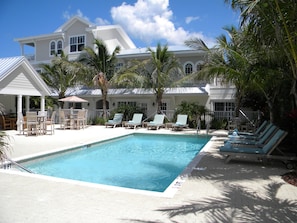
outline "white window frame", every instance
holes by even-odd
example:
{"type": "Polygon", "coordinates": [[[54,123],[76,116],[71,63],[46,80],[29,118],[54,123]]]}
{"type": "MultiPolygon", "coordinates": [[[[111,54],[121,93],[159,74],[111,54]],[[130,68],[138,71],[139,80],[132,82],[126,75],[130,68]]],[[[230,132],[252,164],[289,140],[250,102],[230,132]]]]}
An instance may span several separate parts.
{"type": "Polygon", "coordinates": [[[59,39],[58,41],[57,39],[56,47],[56,51],[58,55],[62,55],[61,54],[63,50],[63,47],[64,43],[63,45],[63,40],[59,39]],[[59,42],[61,42],[61,47],[59,47],[59,42]],[[60,53],[58,52],[61,51],[60,53]]]}
{"type": "Polygon", "coordinates": [[[189,62],[184,63],[184,72],[187,76],[188,75],[192,74],[194,70],[194,66],[192,62],[188,61],[189,62]],[[188,67],[186,66],[190,65],[191,67],[191,72],[190,73],[186,70],[188,70],[188,67]]]}
{"type": "Polygon", "coordinates": [[[205,63],[202,61],[198,61],[195,65],[195,71],[198,72],[202,69],[205,63]],[[198,67],[199,65],[199,69],[197,69],[198,67]]]}
{"type": "Polygon", "coordinates": [[[83,51],[83,49],[86,45],[86,35],[82,34],[83,35],[78,35],[70,36],[69,39],[69,53],[77,53],[83,51]],[[74,51],[70,51],[72,50],[71,47],[75,45],[76,46],[76,50],[74,51]],[[82,36],[84,41],[84,42],[79,43],[79,40],[82,36]],[[76,39],[75,43],[71,44],[73,38],[77,38],[76,39]],[[83,47],[80,51],[79,49],[82,47],[80,46],[83,45],[83,47]]]}
{"type": "Polygon", "coordinates": [[[51,42],[50,40],[49,47],[49,54],[51,57],[55,56],[56,50],[56,41],[52,40],[51,42]],[[52,44],[54,44],[54,46],[52,49],[52,44]]]}

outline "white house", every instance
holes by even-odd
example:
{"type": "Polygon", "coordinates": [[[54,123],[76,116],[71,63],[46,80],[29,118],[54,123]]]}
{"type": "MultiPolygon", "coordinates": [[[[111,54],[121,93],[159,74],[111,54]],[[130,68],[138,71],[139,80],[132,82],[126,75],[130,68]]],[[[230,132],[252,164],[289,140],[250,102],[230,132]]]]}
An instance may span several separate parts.
{"type": "MultiPolygon", "coordinates": [[[[83,47],[87,46],[94,47],[93,43],[94,39],[102,39],[111,52],[117,46],[121,46],[121,51],[117,56],[118,61],[117,68],[119,68],[133,59],[144,59],[149,57],[147,49],[141,48],[137,48],[122,28],[116,25],[104,26],[96,26],[82,18],[75,16],[68,21],[51,34],[19,38],[15,39],[21,45],[21,55],[26,56],[33,67],[40,73],[39,63],[50,63],[56,53],[63,51],[68,55],[69,59],[76,59],[83,52],[83,47]]],[[[200,82],[194,83],[190,83],[181,87],[166,89],[163,98],[162,110],[170,117],[171,117],[175,108],[183,101],[197,102],[201,105],[205,105],[209,110],[228,118],[234,109],[234,87],[223,85],[217,80],[215,80],[211,83],[200,82]]],[[[155,110],[154,107],[155,98],[152,91],[141,89],[109,89],[108,96],[109,109],[111,110],[124,103],[136,104],[144,108],[147,112],[148,117],[155,110]]],[[[169,51],[175,54],[184,70],[185,74],[189,74],[200,70],[206,59],[206,55],[203,51],[190,49],[184,46],[169,46],[169,51]]],[[[67,95],[77,95],[89,101],[86,105],[77,104],[76,107],[86,106],[89,111],[89,116],[95,116],[99,114],[102,108],[100,102],[101,98],[101,94],[100,90],[81,88],[77,87],[68,91],[67,95]]]]}

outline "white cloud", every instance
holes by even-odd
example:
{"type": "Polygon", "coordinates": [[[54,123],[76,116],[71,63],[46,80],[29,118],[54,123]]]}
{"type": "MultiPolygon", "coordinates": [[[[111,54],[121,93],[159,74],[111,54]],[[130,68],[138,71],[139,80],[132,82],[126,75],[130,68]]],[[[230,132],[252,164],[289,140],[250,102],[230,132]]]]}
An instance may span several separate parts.
{"type": "Polygon", "coordinates": [[[72,17],[74,16],[78,16],[87,20],[88,21],[90,21],[88,17],[84,16],[80,9],[78,9],[75,14],[70,14],[69,11],[64,11],[63,14],[63,19],[64,17],[67,21],[68,20],[72,17]]]}
{"type": "Polygon", "coordinates": [[[101,18],[96,18],[95,20],[95,24],[99,26],[104,25],[108,25],[111,23],[109,21],[101,18]]]}
{"type": "MultiPolygon", "coordinates": [[[[133,6],[124,2],[121,6],[116,7],[112,7],[111,11],[111,15],[113,19],[114,23],[121,25],[126,32],[132,37],[139,39],[149,45],[154,41],[166,41],[170,45],[183,45],[184,41],[192,37],[202,38],[206,43],[214,41],[206,38],[202,33],[196,33],[190,32],[186,30],[182,27],[176,27],[172,20],[173,12],[169,8],[169,0],[138,0],[133,6]]],[[[190,22],[194,20],[199,19],[198,17],[189,17],[187,21],[190,22]]]]}
{"type": "Polygon", "coordinates": [[[188,24],[191,23],[191,22],[199,19],[199,17],[198,16],[194,17],[190,16],[191,17],[186,17],[185,21],[187,25],[188,24]]]}

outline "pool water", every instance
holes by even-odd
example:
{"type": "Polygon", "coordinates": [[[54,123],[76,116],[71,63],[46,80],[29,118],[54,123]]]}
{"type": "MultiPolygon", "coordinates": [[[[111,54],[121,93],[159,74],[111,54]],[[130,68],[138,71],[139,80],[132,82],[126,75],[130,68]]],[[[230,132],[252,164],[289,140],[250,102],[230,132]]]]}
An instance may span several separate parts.
{"type": "Polygon", "coordinates": [[[144,190],[163,192],[187,166],[209,140],[209,137],[200,137],[196,135],[188,136],[152,134],[134,134],[105,142],[88,145],[71,151],[42,158],[21,164],[35,173],[44,175],[94,183],[144,190]]]}

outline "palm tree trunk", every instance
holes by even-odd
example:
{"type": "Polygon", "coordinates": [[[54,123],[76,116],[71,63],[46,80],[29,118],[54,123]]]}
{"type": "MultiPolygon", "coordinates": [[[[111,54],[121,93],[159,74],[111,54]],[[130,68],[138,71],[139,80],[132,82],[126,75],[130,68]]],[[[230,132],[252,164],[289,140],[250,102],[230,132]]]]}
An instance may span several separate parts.
{"type": "Polygon", "coordinates": [[[106,101],[107,103],[107,91],[103,90],[101,90],[102,94],[102,98],[103,112],[103,117],[106,121],[107,117],[107,108],[106,103],[107,105],[106,101]]]}

